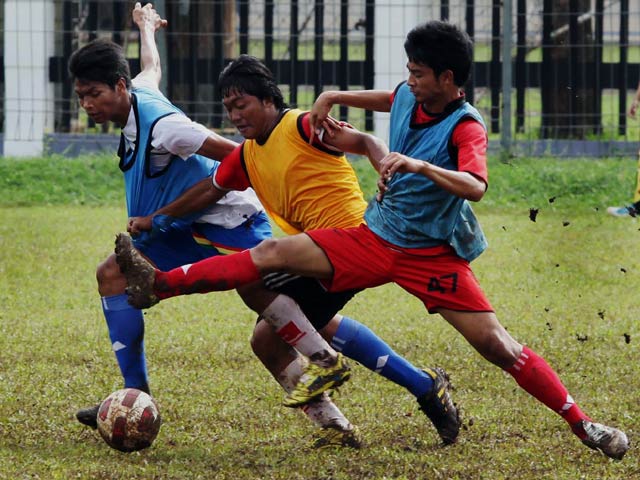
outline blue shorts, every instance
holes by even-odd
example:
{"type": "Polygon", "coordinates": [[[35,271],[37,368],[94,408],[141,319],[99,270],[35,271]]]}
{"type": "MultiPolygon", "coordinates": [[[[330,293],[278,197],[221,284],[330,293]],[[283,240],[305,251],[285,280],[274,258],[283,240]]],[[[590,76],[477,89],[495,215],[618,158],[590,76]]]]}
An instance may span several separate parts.
{"type": "Polygon", "coordinates": [[[139,250],[154,263],[157,268],[166,271],[187,264],[191,264],[203,259],[222,254],[240,251],[254,247],[263,240],[271,237],[272,233],[268,218],[264,212],[259,212],[251,217],[239,226],[232,229],[226,229],[222,227],[205,223],[194,223],[190,225],[183,225],[173,224],[172,227],[141,241],[134,239],[134,243],[139,250]]]}

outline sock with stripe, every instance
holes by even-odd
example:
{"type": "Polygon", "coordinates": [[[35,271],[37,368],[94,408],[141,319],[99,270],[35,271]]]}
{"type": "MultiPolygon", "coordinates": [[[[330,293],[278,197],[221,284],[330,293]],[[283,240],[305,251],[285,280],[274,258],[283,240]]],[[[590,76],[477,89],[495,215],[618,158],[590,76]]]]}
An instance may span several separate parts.
{"type": "Polygon", "coordinates": [[[567,421],[576,435],[582,438],[587,437],[580,425],[582,420],[591,420],[581,410],[575,402],[553,369],[549,366],[545,360],[527,347],[523,347],[523,351],[514,365],[506,370],[523,389],[567,421]]]}
{"type": "Polygon", "coordinates": [[[249,249],[236,254],[215,256],[205,259],[193,264],[184,265],[167,272],[156,270],[154,293],[161,299],[169,298],[174,296],[215,291],[231,290],[260,279],[260,275],[254,264],[249,249]]]}
{"type": "Polygon", "coordinates": [[[128,304],[126,293],[113,296],[102,297],[102,306],[114,352],[124,381],[124,388],[136,388],[149,393],[148,377],[144,347],[144,320],[142,311],[134,308],[128,304]]]}
{"type": "Polygon", "coordinates": [[[413,395],[419,398],[431,391],[433,384],[432,378],[399,355],[370,329],[356,320],[343,316],[337,331],[331,341],[331,345],[346,356],[358,362],[362,365],[410,391],[413,395]]]}
{"type": "Polygon", "coordinates": [[[335,364],[337,353],[316,330],[294,300],[283,294],[277,296],[260,315],[273,327],[278,335],[288,344],[307,357],[311,362],[325,367],[335,364]]]}

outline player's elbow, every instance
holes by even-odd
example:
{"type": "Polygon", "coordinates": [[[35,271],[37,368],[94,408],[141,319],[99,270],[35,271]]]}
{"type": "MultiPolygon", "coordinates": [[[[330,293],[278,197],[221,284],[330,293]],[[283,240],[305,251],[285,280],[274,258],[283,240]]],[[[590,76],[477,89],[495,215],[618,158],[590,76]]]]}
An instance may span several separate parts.
{"type": "Polygon", "coordinates": [[[475,202],[479,202],[483,197],[485,193],[485,191],[484,187],[480,188],[474,188],[469,191],[465,198],[470,201],[475,202]]]}
{"type": "Polygon", "coordinates": [[[470,201],[476,202],[480,201],[483,197],[487,189],[487,185],[484,180],[475,176],[471,174],[468,174],[468,184],[465,193],[464,198],[470,201]]]}

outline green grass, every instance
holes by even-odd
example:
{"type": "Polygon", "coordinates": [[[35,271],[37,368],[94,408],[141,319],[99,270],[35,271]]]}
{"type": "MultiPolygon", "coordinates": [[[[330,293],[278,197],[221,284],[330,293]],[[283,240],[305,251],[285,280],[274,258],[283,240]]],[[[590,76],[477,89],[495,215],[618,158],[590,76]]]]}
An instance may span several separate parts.
{"type": "MultiPolygon", "coordinates": [[[[173,299],[147,312],[147,349],[152,386],[165,422],[152,449],[127,455],[108,448],[95,432],[81,427],[73,417],[75,410],[100,399],[121,385],[102,316],[94,278],[95,265],[111,251],[114,233],[125,227],[121,180],[113,158],[0,160],[0,325],[0,478],[158,479],[627,479],[640,477],[640,458],[633,447],[623,462],[612,462],[585,448],[569,432],[563,421],[521,391],[510,377],[485,362],[439,317],[427,315],[418,301],[390,285],[362,292],[345,308],[345,313],[365,322],[417,365],[441,365],[450,371],[465,424],[458,446],[439,448],[436,434],[409,394],[361,367],[355,367],[354,378],[334,397],[345,413],[361,430],[368,445],[363,450],[311,451],[305,448],[315,429],[298,413],[280,406],[282,392],[251,353],[248,342],[255,316],[230,292],[173,299]]],[[[602,207],[629,200],[636,160],[575,160],[530,159],[507,165],[491,161],[491,189],[476,208],[491,246],[474,264],[476,274],[509,332],[547,358],[586,412],[597,420],[621,427],[637,445],[640,337],[637,325],[640,260],[636,252],[640,234],[638,221],[609,218],[602,207]],[[529,220],[529,207],[541,210],[535,223],[529,220]]],[[[364,162],[355,162],[368,192],[375,184],[364,162]]]]}

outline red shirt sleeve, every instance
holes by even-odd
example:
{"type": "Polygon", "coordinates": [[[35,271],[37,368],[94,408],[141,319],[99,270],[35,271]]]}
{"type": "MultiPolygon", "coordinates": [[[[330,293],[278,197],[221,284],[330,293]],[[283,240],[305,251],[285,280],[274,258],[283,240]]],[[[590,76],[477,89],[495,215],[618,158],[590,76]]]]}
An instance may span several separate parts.
{"type": "Polygon", "coordinates": [[[250,181],[243,164],[242,157],[244,142],[239,145],[228,155],[223,159],[213,176],[213,181],[216,186],[223,190],[236,190],[243,191],[250,187],[250,181]]]}
{"type": "Polygon", "coordinates": [[[488,142],[487,136],[484,128],[479,122],[470,118],[464,120],[456,126],[451,138],[452,144],[457,151],[458,155],[458,170],[468,172],[479,178],[486,184],[488,184],[488,175],[486,154],[488,142]]]}

